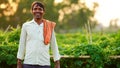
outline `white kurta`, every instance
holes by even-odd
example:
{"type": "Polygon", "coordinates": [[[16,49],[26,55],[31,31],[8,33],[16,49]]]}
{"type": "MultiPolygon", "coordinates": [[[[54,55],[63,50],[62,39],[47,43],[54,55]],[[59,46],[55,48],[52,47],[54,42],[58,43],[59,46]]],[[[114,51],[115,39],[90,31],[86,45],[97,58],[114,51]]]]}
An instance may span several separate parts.
{"type": "Polygon", "coordinates": [[[58,50],[58,46],[56,41],[56,37],[55,36],[54,31],[53,31],[50,44],[46,45],[44,44],[43,29],[43,24],[42,22],[39,26],[33,19],[32,21],[24,23],[22,27],[20,38],[18,51],[17,56],[17,58],[23,60],[24,58],[24,64],[39,65],[50,65],[50,56],[49,51],[49,47],[50,45],[53,53],[54,62],[55,61],[60,59],[60,55],[58,50]]]}

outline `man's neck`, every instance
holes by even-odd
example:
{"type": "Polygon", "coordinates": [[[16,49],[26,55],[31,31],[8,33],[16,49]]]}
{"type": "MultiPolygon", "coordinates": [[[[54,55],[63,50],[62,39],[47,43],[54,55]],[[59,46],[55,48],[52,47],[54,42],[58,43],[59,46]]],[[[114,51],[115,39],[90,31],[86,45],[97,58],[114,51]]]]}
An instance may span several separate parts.
{"type": "Polygon", "coordinates": [[[37,24],[40,25],[42,22],[42,18],[40,19],[34,19],[37,24]]]}

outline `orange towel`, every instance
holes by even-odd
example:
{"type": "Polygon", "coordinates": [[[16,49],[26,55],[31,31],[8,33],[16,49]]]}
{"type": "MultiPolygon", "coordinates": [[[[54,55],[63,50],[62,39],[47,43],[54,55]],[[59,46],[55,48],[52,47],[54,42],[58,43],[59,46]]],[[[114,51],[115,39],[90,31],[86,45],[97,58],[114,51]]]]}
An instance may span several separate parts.
{"type": "Polygon", "coordinates": [[[44,29],[43,27],[44,34],[43,32],[44,39],[44,43],[45,45],[49,44],[51,39],[52,33],[56,24],[56,23],[43,19],[44,29]]]}

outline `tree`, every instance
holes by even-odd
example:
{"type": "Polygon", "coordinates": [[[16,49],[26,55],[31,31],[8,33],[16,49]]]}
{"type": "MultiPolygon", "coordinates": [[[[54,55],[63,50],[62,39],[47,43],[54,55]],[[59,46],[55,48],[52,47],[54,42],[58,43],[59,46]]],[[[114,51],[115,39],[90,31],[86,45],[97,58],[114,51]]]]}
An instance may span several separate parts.
{"type": "MultiPolygon", "coordinates": [[[[64,1],[56,5],[54,2],[54,0],[39,0],[37,1],[42,1],[44,4],[46,8],[45,18],[51,20],[51,21],[55,21],[57,24],[57,31],[59,31],[61,29],[65,29],[67,30],[71,28],[75,28],[84,27],[85,23],[89,20],[93,23],[93,22],[96,23],[95,19],[93,18],[94,16],[96,6],[98,5],[96,4],[93,5],[97,5],[95,6],[93,6],[94,9],[92,10],[89,9],[85,4],[86,3],[81,3],[80,0],[62,0],[64,1]],[[61,16],[61,20],[60,18],[61,16]]],[[[20,26],[25,22],[32,19],[32,15],[30,11],[31,5],[31,3],[35,0],[0,0],[0,20],[1,20],[0,24],[0,28],[6,29],[10,24],[11,26],[16,27],[17,25],[21,25],[20,26]]]]}
{"type": "Polygon", "coordinates": [[[61,23],[59,23],[62,27],[63,28],[67,29],[72,28],[78,28],[82,27],[80,28],[85,27],[85,24],[87,24],[87,21],[90,21],[90,25],[93,27],[96,25],[97,21],[98,20],[94,19],[94,17],[95,11],[98,6],[97,2],[96,4],[95,2],[92,10],[87,7],[85,3],[80,2],[80,0],[65,0],[61,3],[57,5],[62,7],[60,8],[59,12],[60,10],[61,19],[59,16],[60,20],[59,22],[61,23]]]}

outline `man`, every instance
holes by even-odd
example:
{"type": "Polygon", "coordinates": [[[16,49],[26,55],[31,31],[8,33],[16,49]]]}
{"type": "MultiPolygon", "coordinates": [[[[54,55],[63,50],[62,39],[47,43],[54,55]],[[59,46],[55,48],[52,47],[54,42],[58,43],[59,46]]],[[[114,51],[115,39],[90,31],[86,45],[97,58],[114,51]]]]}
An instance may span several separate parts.
{"type": "Polygon", "coordinates": [[[57,44],[56,39],[54,32],[55,23],[44,19],[43,18],[45,11],[44,5],[40,2],[36,1],[32,3],[31,9],[33,16],[33,20],[25,23],[23,24],[21,32],[19,46],[17,56],[18,61],[17,62],[17,68],[50,68],[50,58],[49,51],[49,47],[50,45],[53,52],[53,58],[55,63],[55,67],[53,68],[60,68],[60,64],[59,59],[60,61],[60,55],[59,53],[57,44]],[[24,60],[23,65],[22,62],[23,58],[24,60]]]}

